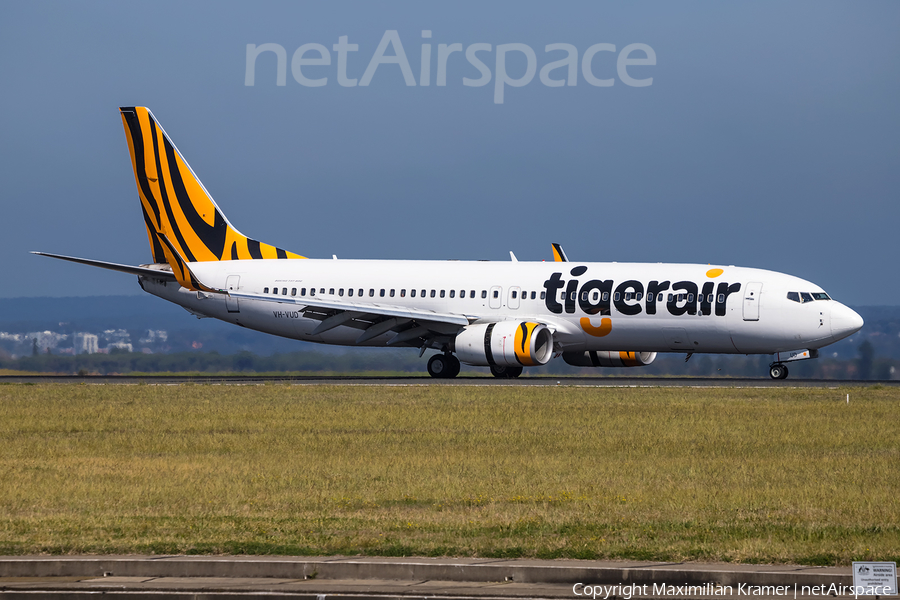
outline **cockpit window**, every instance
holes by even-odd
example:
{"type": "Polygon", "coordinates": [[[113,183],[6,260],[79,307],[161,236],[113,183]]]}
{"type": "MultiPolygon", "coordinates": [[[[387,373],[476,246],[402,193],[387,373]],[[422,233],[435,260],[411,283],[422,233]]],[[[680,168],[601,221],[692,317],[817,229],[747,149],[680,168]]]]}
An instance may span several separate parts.
{"type": "Polygon", "coordinates": [[[787,292],[787,299],[795,302],[802,303],[811,302],[815,300],[831,300],[827,293],[821,292],[810,293],[804,292],[787,292]]]}

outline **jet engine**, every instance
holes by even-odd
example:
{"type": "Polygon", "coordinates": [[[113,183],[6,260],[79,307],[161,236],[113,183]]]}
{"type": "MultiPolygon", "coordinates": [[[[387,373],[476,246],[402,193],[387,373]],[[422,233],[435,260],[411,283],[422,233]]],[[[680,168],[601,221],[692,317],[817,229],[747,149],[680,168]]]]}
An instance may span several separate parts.
{"type": "Polygon", "coordinates": [[[455,338],[455,353],[461,362],[475,366],[535,366],[547,364],[553,354],[553,338],[551,330],[542,324],[531,322],[502,321],[497,323],[478,324],[465,327],[455,338]]]}
{"type": "Polygon", "coordinates": [[[657,352],[597,351],[589,351],[585,352],[563,352],[563,358],[566,363],[573,366],[588,367],[632,367],[645,366],[651,364],[657,356],[657,352]]]}

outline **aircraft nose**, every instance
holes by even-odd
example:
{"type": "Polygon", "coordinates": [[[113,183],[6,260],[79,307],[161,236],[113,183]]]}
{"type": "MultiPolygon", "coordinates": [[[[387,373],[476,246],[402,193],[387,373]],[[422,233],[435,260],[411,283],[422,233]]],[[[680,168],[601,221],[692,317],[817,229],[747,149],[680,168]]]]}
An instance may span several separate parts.
{"type": "Polygon", "coordinates": [[[835,342],[851,335],[860,330],[864,324],[862,317],[852,309],[838,302],[833,302],[831,309],[831,320],[832,338],[835,342]]]}

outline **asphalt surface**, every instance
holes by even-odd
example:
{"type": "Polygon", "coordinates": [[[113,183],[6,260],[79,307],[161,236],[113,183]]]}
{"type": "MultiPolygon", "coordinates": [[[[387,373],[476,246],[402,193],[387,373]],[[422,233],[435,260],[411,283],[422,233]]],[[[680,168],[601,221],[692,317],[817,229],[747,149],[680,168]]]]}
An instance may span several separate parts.
{"type": "Polygon", "coordinates": [[[446,598],[501,599],[524,598],[603,598],[607,600],[688,599],[706,600],[715,598],[756,600],[782,598],[854,597],[845,589],[852,585],[851,567],[808,567],[792,565],[754,565],[604,561],[420,558],[189,556],[25,556],[0,558],[0,598],[75,598],[118,597],[139,598],[229,598],[242,597],[303,598],[308,600],[446,598]]]}
{"type": "Polygon", "coordinates": [[[844,380],[798,379],[774,380],[767,378],[704,378],[682,377],[565,377],[540,376],[500,379],[491,377],[461,376],[451,379],[435,379],[425,376],[390,377],[324,376],[266,376],[248,375],[244,376],[144,375],[140,376],[124,375],[84,376],[46,375],[24,376],[0,376],[0,383],[74,383],[97,384],[150,384],[171,385],[184,383],[246,385],[270,383],[289,383],[297,385],[321,385],[325,384],[398,386],[403,385],[522,386],[636,387],[715,387],[736,388],[759,387],[791,388],[802,387],[832,388],[881,386],[900,387],[900,380],[844,380]]]}

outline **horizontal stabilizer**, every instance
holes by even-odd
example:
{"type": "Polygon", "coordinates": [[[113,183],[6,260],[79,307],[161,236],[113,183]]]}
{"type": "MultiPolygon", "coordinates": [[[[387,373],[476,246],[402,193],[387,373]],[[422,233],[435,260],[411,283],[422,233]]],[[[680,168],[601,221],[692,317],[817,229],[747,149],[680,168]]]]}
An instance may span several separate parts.
{"type": "Polygon", "coordinates": [[[159,265],[158,267],[142,266],[133,266],[90,259],[74,257],[35,251],[31,251],[32,254],[54,258],[87,265],[137,275],[151,277],[171,281],[176,281],[176,277],[170,269],[168,265],[159,265]]]}

